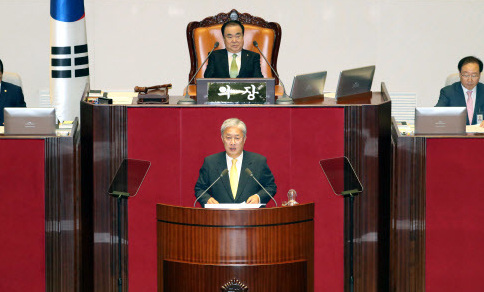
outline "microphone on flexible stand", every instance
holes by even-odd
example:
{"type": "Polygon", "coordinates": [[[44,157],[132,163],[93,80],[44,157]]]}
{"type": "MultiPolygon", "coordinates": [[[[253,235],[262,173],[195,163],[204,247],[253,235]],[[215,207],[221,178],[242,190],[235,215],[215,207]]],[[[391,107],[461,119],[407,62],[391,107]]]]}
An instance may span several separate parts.
{"type": "Polygon", "coordinates": [[[277,208],[278,205],[274,198],[273,197],[260,183],[255,177],[252,172],[249,168],[246,168],[245,171],[248,175],[252,177],[259,185],[269,196],[274,202],[277,208]]]}
{"type": "Polygon", "coordinates": [[[286,93],[285,87],[281,79],[278,74],[275,70],[271,65],[265,56],[260,49],[258,45],[257,41],[253,41],[253,44],[258,50],[264,59],[267,64],[268,64],[272,71],[278,78],[283,88],[283,96],[279,98],[276,100],[276,104],[292,104],[294,103],[292,99],[286,93]]]}
{"type": "Polygon", "coordinates": [[[194,203],[194,207],[196,206],[196,202],[210,189],[213,185],[225,175],[228,173],[228,169],[224,169],[221,173],[219,177],[205,190],[204,191],[201,195],[197,197],[194,203]]]}
{"type": "Polygon", "coordinates": [[[191,99],[188,92],[188,87],[193,80],[196,76],[197,74],[204,65],[214,50],[219,46],[219,42],[215,42],[215,43],[212,49],[209,53],[207,57],[205,59],[203,63],[199,66],[197,70],[188,83],[185,89],[185,93],[184,98],[179,100],[177,103],[177,104],[182,105],[195,104],[195,100],[191,99]]]}

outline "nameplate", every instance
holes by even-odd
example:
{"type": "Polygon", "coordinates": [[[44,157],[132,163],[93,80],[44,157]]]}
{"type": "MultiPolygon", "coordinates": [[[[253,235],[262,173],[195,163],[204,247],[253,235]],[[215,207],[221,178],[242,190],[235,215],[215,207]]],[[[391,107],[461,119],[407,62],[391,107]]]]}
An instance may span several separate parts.
{"type": "Polygon", "coordinates": [[[266,83],[236,83],[214,82],[209,82],[208,85],[208,103],[215,103],[246,104],[266,104],[266,83]]]}
{"type": "Polygon", "coordinates": [[[197,79],[197,103],[202,104],[274,104],[275,82],[274,78],[255,78],[233,79],[227,79],[208,78],[204,79],[197,79]]]}

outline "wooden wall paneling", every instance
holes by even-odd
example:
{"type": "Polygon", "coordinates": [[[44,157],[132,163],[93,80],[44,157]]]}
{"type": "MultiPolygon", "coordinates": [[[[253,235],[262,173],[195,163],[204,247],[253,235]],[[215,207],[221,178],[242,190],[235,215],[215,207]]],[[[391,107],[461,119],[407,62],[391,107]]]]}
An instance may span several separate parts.
{"type": "MultiPolygon", "coordinates": [[[[390,159],[390,123],[391,102],[387,97],[382,96],[383,103],[353,106],[345,107],[345,154],[352,164],[363,186],[364,191],[354,199],[354,271],[355,291],[388,291],[389,244],[388,240],[389,228],[390,159]]],[[[345,201],[345,291],[349,291],[349,284],[349,204],[345,201]]]]}
{"type": "MultiPolygon", "coordinates": [[[[117,242],[118,238],[117,225],[117,203],[115,199],[108,196],[107,191],[116,171],[123,159],[127,157],[126,120],[126,106],[93,105],[81,102],[82,142],[82,168],[83,182],[82,186],[83,200],[82,204],[84,245],[83,250],[83,279],[87,282],[83,283],[83,291],[117,291],[118,283],[118,251],[117,242]]],[[[122,229],[122,249],[121,258],[123,265],[122,278],[124,291],[127,291],[127,233],[126,222],[123,218],[122,229]]],[[[126,202],[122,202],[121,213],[126,217],[126,202]]]]}
{"type": "Polygon", "coordinates": [[[80,291],[80,189],[79,142],[80,134],[78,130],[78,119],[74,124],[71,137],[45,137],[45,198],[46,254],[46,291],[80,291]]]}
{"type": "Polygon", "coordinates": [[[390,266],[390,291],[409,292],[425,291],[425,197],[426,141],[426,137],[408,137],[399,135],[394,123],[392,127],[392,145],[393,149],[391,201],[390,266]]]}

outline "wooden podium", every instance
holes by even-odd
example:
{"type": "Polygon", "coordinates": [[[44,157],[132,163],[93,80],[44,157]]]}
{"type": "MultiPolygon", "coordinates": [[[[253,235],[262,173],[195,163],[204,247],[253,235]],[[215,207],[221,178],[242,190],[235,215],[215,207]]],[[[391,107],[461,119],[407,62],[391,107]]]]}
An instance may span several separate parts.
{"type": "Polygon", "coordinates": [[[247,287],[249,291],[314,291],[314,203],[289,207],[234,210],[220,210],[183,207],[157,204],[158,291],[170,292],[175,291],[226,291],[221,287],[234,283],[240,283],[241,287],[247,287]]]}

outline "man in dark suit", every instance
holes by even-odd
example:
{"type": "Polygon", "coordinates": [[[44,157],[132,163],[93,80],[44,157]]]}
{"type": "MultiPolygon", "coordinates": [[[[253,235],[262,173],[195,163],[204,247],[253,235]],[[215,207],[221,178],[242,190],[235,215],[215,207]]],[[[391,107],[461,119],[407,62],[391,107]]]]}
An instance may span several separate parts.
{"type": "Polygon", "coordinates": [[[268,167],[266,158],[259,154],[243,150],[246,139],[246,126],[240,119],[233,118],[225,120],[221,128],[221,137],[226,151],[206,157],[199,173],[199,177],[195,186],[195,196],[198,198],[221,174],[225,170],[229,170],[228,175],[225,175],[208,190],[199,200],[202,205],[208,204],[229,203],[244,203],[253,204],[266,203],[270,200],[270,196],[245,172],[247,168],[251,170],[254,176],[273,197],[277,189],[272,173],[268,167]]]}
{"type": "MultiPolygon", "coordinates": [[[[483,69],[483,65],[482,61],[475,57],[470,56],[464,58],[458,63],[458,67],[460,76],[460,81],[441,89],[437,107],[467,107],[468,114],[467,121],[467,125],[476,124],[478,116],[483,117],[484,113],[484,84],[479,83],[480,76],[483,69]]],[[[480,124],[483,126],[484,122],[480,124]]]]}
{"type": "Polygon", "coordinates": [[[209,58],[207,67],[204,74],[204,78],[264,78],[261,72],[260,59],[260,55],[257,53],[243,49],[244,41],[244,26],[238,21],[232,20],[225,23],[222,27],[222,31],[225,47],[225,49],[217,50],[212,53],[209,58]]]}
{"type": "Polygon", "coordinates": [[[4,107],[26,107],[22,90],[20,87],[10,83],[2,81],[3,73],[4,72],[3,68],[3,64],[0,59],[0,126],[4,126],[4,107]]]}

